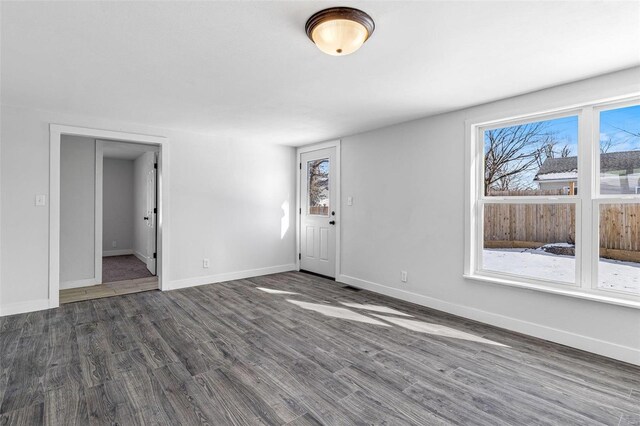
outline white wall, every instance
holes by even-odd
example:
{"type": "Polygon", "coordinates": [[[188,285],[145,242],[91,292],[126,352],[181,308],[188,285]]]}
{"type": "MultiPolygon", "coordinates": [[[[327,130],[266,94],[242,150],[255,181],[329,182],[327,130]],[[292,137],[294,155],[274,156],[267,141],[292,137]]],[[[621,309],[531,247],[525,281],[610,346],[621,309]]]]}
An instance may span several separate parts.
{"type": "Polygon", "coordinates": [[[148,251],[149,241],[149,235],[147,223],[143,218],[147,215],[147,174],[155,160],[155,153],[150,152],[142,155],[135,160],[134,167],[134,252],[139,259],[146,262],[147,258],[153,254],[148,251]]]}
{"type": "Polygon", "coordinates": [[[542,190],[557,190],[566,188],[568,189],[570,185],[570,181],[558,181],[554,182],[540,182],[538,187],[542,190]]]}
{"type": "Polygon", "coordinates": [[[61,157],[60,186],[60,281],[63,287],[66,283],[90,279],[95,277],[95,143],[93,139],[66,135],[61,138],[60,157],[61,157]]]}
{"type": "MultiPolygon", "coordinates": [[[[213,147],[210,138],[198,137],[191,140],[188,149],[174,149],[173,139],[171,154],[172,204],[182,208],[171,209],[171,266],[172,276],[176,279],[212,274],[224,274],[228,271],[244,271],[276,265],[295,264],[295,149],[290,147],[219,142],[213,147]],[[287,231],[281,239],[281,221],[287,210],[289,222],[287,231]],[[211,266],[209,270],[202,269],[202,261],[205,257],[210,258],[211,266]]],[[[179,280],[176,285],[188,285],[202,280],[179,280]]]]}
{"type": "Polygon", "coordinates": [[[103,165],[103,255],[112,251],[133,250],[134,242],[134,160],[104,158],[103,165]],[[115,248],[111,245],[114,240],[118,244],[115,248]]]}
{"type": "Polygon", "coordinates": [[[546,293],[467,280],[463,278],[464,241],[465,119],[500,118],[640,91],[640,68],[626,71],[481,106],[427,118],[342,139],[342,232],[341,281],[482,321],[640,364],[640,310],[546,293]],[[408,271],[408,283],[400,283],[400,270],[408,271]],[[348,196],[353,196],[353,207],[345,204],[348,196]]]}
{"type": "Polygon", "coordinates": [[[67,114],[2,105],[1,183],[2,205],[0,231],[1,239],[0,315],[41,308],[48,299],[48,208],[34,207],[34,194],[49,194],[49,123],[53,123],[169,137],[168,153],[171,176],[164,183],[168,185],[169,197],[165,228],[169,235],[169,253],[168,278],[171,288],[295,268],[294,220],[295,196],[295,150],[291,147],[245,143],[214,136],[170,130],[67,114]],[[284,215],[283,206],[288,210],[289,228],[281,239],[281,219],[284,215]],[[210,269],[201,268],[204,256],[212,260],[210,269]]]}

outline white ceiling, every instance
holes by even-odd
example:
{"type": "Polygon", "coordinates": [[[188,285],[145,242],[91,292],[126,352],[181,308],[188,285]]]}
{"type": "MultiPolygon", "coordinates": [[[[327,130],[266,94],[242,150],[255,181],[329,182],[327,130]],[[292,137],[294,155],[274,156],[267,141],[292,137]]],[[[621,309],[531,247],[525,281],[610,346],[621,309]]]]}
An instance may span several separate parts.
{"type": "Polygon", "coordinates": [[[219,138],[296,145],[334,138],[424,116],[499,99],[640,64],[640,2],[531,2],[443,1],[329,2],[315,1],[267,2],[1,2],[2,103],[40,108],[212,134],[219,138]],[[332,57],[321,53],[306,37],[303,25],[312,13],[333,5],[348,5],[366,10],[376,21],[376,32],[360,51],[346,57],[332,57]]]}

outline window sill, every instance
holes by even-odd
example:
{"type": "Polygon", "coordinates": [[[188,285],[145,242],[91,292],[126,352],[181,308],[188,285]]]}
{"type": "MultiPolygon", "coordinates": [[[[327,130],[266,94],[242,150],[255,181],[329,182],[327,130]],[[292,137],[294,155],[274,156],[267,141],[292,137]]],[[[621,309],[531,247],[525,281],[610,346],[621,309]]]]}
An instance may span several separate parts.
{"type": "Polygon", "coordinates": [[[620,297],[611,296],[593,293],[572,288],[559,288],[538,284],[528,283],[490,276],[486,276],[478,274],[463,274],[464,278],[477,281],[508,286],[540,291],[565,296],[583,299],[598,302],[612,304],[625,307],[640,309],[640,300],[633,300],[620,297]]]}

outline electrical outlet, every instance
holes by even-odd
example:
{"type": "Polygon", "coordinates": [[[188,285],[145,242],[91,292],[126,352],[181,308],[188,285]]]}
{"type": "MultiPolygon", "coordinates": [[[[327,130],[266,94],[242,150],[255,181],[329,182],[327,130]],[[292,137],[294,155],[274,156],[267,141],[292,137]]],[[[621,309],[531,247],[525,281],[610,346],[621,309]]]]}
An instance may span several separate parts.
{"type": "Polygon", "coordinates": [[[204,258],[203,261],[203,268],[209,268],[210,263],[208,258],[204,258]]]}
{"type": "Polygon", "coordinates": [[[117,246],[117,241],[113,240],[115,241],[112,241],[112,248],[116,248],[117,246]]]}
{"type": "Polygon", "coordinates": [[[348,196],[347,199],[347,204],[348,206],[352,206],[353,204],[353,198],[352,196],[348,196]]]}
{"type": "Polygon", "coordinates": [[[407,275],[407,271],[401,271],[401,281],[403,282],[407,282],[408,278],[407,275]]]}

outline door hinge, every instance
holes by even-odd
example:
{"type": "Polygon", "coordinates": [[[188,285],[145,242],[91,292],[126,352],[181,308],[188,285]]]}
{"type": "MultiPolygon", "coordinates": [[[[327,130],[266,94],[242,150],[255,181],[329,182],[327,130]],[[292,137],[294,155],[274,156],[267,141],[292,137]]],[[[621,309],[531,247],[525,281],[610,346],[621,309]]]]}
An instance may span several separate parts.
{"type": "Polygon", "coordinates": [[[158,168],[158,164],[156,163],[154,163],[154,169],[157,169],[158,168]]]}
{"type": "Polygon", "coordinates": [[[299,208],[299,214],[301,214],[301,208],[299,208]]]}
{"type": "Polygon", "coordinates": [[[157,253],[153,253],[153,258],[156,259],[157,257],[157,253]]]}
{"type": "Polygon", "coordinates": [[[299,165],[300,171],[302,169],[302,165],[300,162],[299,165]]]}
{"type": "Polygon", "coordinates": [[[153,212],[154,214],[157,213],[157,208],[154,208],[153,212]]]}
{"type": "Polygon", "coordinates": [[[299,253],[299,260],[301,260],[301,253],[299,253]]]}

